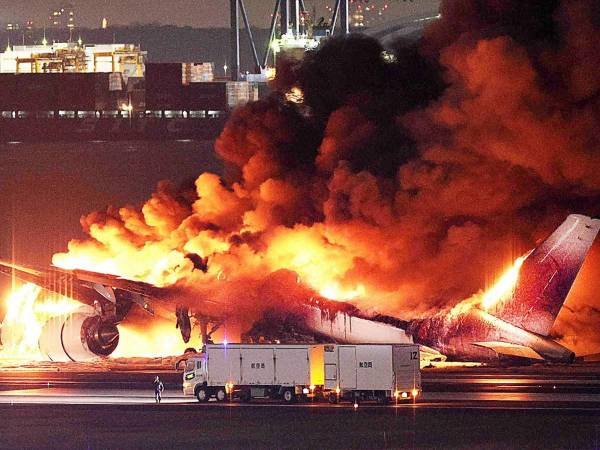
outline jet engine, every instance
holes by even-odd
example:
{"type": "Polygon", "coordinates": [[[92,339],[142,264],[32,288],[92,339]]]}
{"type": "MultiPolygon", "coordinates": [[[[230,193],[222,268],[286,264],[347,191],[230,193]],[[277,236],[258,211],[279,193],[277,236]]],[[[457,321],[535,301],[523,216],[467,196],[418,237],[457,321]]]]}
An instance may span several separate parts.
{"type": "Polygon", "coordinates": [[[39,339],[39,350],[52,361],[66,362],[71,361],[87,361],[99,356],[109,356],[116,348],[119,341],[119,332],[115,324],[97,315],[79,311],[67,316],[56,316],[47,321],[43,327],[39,339]]]}

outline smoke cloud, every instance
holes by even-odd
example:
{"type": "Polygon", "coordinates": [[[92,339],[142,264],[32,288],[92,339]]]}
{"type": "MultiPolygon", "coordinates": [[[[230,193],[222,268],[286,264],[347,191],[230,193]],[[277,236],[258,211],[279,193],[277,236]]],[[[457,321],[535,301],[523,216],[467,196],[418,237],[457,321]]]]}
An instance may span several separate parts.
{"type": "MultiPolygon", "coordinates": [[[[428,28],[419,43],[400,42],[385,54],[377,42],[359,35],[332,39],[299,62],[281,59],[274,95],[234,111],[214,148],[227,167],[224,179],[209,173],[199,175],[193,192],[179,192],[168,183],[161,183],[149,201],[141,207],[110,208],[81,219],[89,240],[69,242],[68,253],[54,255],[55,265],[104,271],[194,292],[188,302],[214,298],[231,306],[231,315],[255,319],[269,307],[290,305],[288,296],[320,294],[332,298],[350,300],[364,308],[408,318],[429,314],[453,305],[491,283],[514,258],[532,248],[570,213],[599,214],[600,168],[600,5],[592,0],[550,1],[501,0],[497,1],[451,0],[442,3],[442,17],[428,28]],[[208,273],[196,272],[185,254],[193,252],[209,259],[208,273]],[[287,101],[285,94],[293,88],[302,90],[303,103],[287,101]]],[[[555,334],[579,353],[600,352],[600,304],[593,284],[581,280],[599,280],[600,264],[587,263],[556,324],[555,334]]],[[[596,245],[590,259],[600,263],[596,245]]]]}

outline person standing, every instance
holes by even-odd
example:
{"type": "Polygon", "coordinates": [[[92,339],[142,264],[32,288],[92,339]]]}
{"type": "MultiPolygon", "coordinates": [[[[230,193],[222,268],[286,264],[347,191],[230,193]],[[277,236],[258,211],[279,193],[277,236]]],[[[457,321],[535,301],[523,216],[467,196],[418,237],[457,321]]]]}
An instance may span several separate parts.
{"type": "Polygon", "coordinates": [[[160,403],[162,399],[162,391],[164,390],[164,386],[162,382],[158,376],[157,375],[154,381],[154,387],[155,399],[156,403],[160,403]]]}

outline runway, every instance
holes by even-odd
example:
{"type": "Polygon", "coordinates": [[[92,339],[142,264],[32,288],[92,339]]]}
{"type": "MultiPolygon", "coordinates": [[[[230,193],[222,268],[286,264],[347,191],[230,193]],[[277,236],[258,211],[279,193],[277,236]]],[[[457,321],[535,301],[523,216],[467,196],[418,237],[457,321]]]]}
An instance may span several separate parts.
{"type": "Polygon", "coordinates": [[[275,401],[264,401],[199,404],[195,398],[182,395],[180,372],[162,370],[97,372],[91,371],[0,371],[0,436],[0,447],[125,448],[238,448],[433,448],[600,448],[600,387],[596,371],[559,368],[555,370],[507,369],[490,369],[423,372],[423,393],[417,401],[383,406],[364,402],[355,409],[351,403],[333,404],[308,402],[284,406],[275,401]],[[166,388],[162,404],[155,404],[151,384],[156,373],[164,380],[166,388]]]}
{"type": "MultiPolygon", "coordinates": [[[[568,373],[561,366],[549,371],[545,370],[531,373],[531,369],[505,369],[491,368],[463,370],[424,370],[422,374],[422,393],[415,404],[388,405],[389,408],[485,407],[503,405],[508,407],[579,408],[600,408],[600,378],[596,370],[592,370],[588,367],[571,369],[568,373]]],[[[68,371],[57,370],[0,371],[0,403],[78,404],[131,405],[153,403],[152,381],[156,375],[160,376],[165,386],[164,403],[172,405],[197,404],[195,397],[183,395],[181,387],[181,373],[173,370],[99,371],[68,371]]],[[[299,403],[296,407],[325,407],[325,403],[299,403]]],[[[278,403],[257,401],[262,406],[273,406],[278,403]]],[[[365,407],[373,407],[366,402],[365,407]]],[[[235,401],[234,405],[242,406],[235,401]]]]}
{"type": "Polygon", "coordinates": [[[536,406],[528,403],[520,405],[510,403],[478,405],[456,404],[434,408],[410,405],[383,407],[362,405],[356,409],[348,405],[299,405],[295,406],[265,405],[171,403],[169,397],[159,406],[147,398],[139,398],[140,404],[117,404],[113,398],[113,404],[0,404],[0,424],[1,448],[88,448],[95,449],[120,448],[409,448],[598,448],[600,441],[600,410],[575,406],[561,408],[536,406]]]}
{"type": "MultiPolygon", "coordinates": [[[[514,392],[423,392],[416,402],[402,402],[385,406],[377,405],[366,402],[359,407],[396,408],[473,408],[506,407],[523,409],[530,408],[560,409],[564,408],[579,409],[596,409],[600,411],[600,394],[578,393],[514,392]]],[[[125,389],[66,387],[55,387],[51,386],[31,389],[14,389],[0,391],[0,404],[52,404],[71,405],[75,404],[98,405],[120,405],[153,404],[154,400],[152,389],[125,389]]],[[[303,408],[326,407],[353,407],[349,402],[332,406],[325,402],[302,402],[292,405],[280,405],[278,401],[263,400],[255,400],[251,406],[271,407],[276,406],[303,408]]],[[[171,389],[164,392],[163,403],[173,405],[195,405],[202,407],[193,396],[184,396],[181,391],[171,389]]],[[[212,407],[246,407],[250,405],[235,401],[231,403],[217,404],[208,403],[212,407]]]]}

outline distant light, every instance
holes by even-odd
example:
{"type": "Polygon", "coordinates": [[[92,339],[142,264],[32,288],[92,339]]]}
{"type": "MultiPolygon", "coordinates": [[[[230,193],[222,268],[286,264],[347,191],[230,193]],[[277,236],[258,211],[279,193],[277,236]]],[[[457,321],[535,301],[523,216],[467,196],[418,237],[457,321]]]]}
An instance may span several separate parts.
{"type": "Polygon", "coordinates": [[[223,345],[226,346],[227,346],[228,342],[227,339],[224,339],[223,341],[223,345]]]}
{"type": "Polygon", "coordinates": [[[357,405],[359,404],[355,402],[353,406],[354,406],[354,409],[357,409],[359,405],[357,405]]]}
{"type": "Polygon", "coordinates": [[[402,398],[406,398],[408,397],[408,393],[406,392],[402,392],[401,396],[402,398]]]}
{"type": "Polygon", "coordinates": [[[101,27],[103,29],[107,29],[108,27],[108,19],[105,17],[102,18],[101,27]]]}
{"type": "Polygon", "coordinates": [[[294,85],[285,95],[286,100],[295,103],[299,104],[303,102],[304,100],[304,94],[302,90],[298,87],[294,85]]]}
{"type": "Polygon", "coordinates": [[[274,53],[276,53],[280,52],[281,48],[278,40],[273,40],[270,45],[274,53]]]}
{"type": "Polygon", "coordinates": [[[382,50],[381,56],[384,62],[389,63],[393,63],[397,62],[397,60],[396,55],[391,52],[384,50],[383,52],[382,50]]]}
{"type": "Polygon", "coordinates": [[[417,389],[413,389],[411,392],[413,397],[416,398],[418,396],[419,392],[417,389]]]}
{"type": "Polygon", "coordinates": [[[303,388],[303,394],[309,394],[310,391],[309,388],[305,388],[307,387],[303,388]]]}

